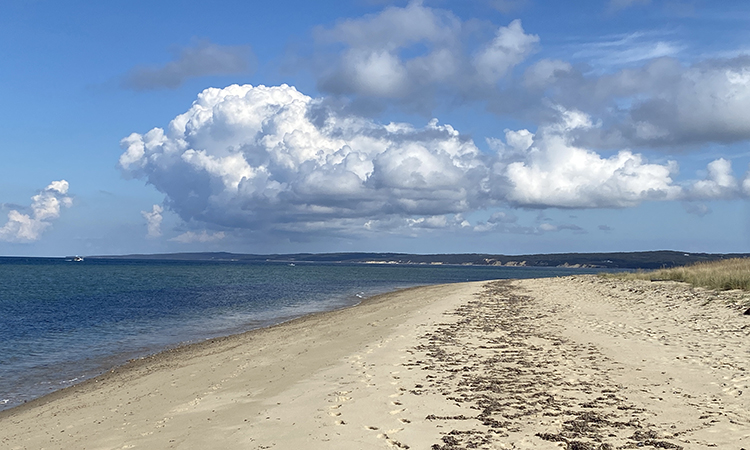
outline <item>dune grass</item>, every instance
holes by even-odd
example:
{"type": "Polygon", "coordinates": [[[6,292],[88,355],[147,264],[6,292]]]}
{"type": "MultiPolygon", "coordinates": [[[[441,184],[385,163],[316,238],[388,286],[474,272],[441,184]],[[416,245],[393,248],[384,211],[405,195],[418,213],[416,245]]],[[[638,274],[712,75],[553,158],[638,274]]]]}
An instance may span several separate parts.
{"type": "Polygon", "coordinates": [[[738,289],[750,291],[750,258],[733,258],[722,260],[697,263],[692,265],[651,271],[642,271],[627,273],[608,274],[604,276],[625,279],[636,279],[656,281],[677,281],[686,282],[694,286],[720,290],[729,290],[738,289]]]}

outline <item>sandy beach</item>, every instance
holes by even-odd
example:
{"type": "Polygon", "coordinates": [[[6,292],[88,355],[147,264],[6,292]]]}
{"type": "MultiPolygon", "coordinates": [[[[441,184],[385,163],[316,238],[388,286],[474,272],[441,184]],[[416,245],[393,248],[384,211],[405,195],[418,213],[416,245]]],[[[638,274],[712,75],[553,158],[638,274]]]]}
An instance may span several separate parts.
{"type": "Polygon", "coordinates": [[[750,449],[750,316],[743,315],[746,293],[734,291],[720,293],[671,282],[615,281],[588,275],[563,278],[466,283],[415,288],[371,298],[356,307],[308,316],[270,328],[175,349],[125,365],[102,376],[0,414],[0,449],[435,449],[497,449],[526,448],[587,450],[627,448],[750,449]]]}

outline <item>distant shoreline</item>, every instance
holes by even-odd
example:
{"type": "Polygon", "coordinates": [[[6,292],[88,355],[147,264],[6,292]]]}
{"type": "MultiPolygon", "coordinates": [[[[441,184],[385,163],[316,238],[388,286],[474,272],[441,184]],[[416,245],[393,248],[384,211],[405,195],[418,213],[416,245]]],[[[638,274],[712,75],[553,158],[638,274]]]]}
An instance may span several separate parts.
{"type": "Polygon", "coordinates": [[[526,254],[521,255],[483,254],[474,253],[436,254],[378,253],[357,252],[337,253],[254,254],[246,254],[222,252],[151,254],[111,255],[94,255],[85,257],[93,259],[112,259],[198,261],[267,262],[292,263],[351,263],[421,265],[425,264],[438,265],[452,265],[551,267],[614,269],[659,269],[730,258],[743,258],[750,257],[749,253],[695,253],[667,250],[659,251],[625,252],[575,253],[526,254]]]}

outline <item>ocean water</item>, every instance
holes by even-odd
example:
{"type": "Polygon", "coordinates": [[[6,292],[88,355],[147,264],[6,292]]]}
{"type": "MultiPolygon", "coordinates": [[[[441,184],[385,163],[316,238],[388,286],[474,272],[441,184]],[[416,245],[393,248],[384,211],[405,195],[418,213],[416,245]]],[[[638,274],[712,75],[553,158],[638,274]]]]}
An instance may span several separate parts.
{"type": "Polygon", "coordinates": [[[506,278],[533,278],[597,272],[589,269],[462,266],[334,264],[305,264],[221,262],[191,262],[128,260],[88,260],[80,262],[40,258],[0,258],[0,411],[97,375],[127,361],[179,345],[267,326],[307,314],[355,305],[365,297],[402,288],[421,285],[506,278]]]}

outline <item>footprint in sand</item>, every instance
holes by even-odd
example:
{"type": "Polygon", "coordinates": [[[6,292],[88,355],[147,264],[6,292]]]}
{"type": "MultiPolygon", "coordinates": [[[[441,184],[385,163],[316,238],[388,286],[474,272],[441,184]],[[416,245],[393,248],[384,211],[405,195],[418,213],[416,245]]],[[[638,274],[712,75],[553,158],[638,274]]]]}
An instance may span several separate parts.
{"type": "Polygon", "coordinates": [[[378,438],[383,439],[390,445],[388,446],[395,448],[407,449],[411,448],[409,446],[389,437],[387,433],[382,433],[377,436],[378,438]]]}
{"type": "Polygon", "coordinates": [[[351,392],[347,391],[338,391],[329,395],[337,397],[335,399],[337,403],[343,403],[351,400],[353,398],[347,395],[351,392]]]}

